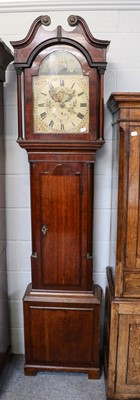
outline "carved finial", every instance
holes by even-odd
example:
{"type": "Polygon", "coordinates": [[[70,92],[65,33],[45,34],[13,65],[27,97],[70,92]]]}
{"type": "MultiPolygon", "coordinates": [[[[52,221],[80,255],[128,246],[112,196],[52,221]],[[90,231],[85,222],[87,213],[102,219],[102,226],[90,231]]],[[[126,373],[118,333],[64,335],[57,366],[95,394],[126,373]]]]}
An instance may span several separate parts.
{"type": "Polygon", "coordinates": [[[70,26],[76,26],[77,24],[77,16],[73,15],[72,15],[68,17],[68,22],[70,26]]]}
{"type": "Polygon", "coordinates": [[[42,24],[46,26],[49,26],[51,23],[51,19],[48,15],[44,15],[43,17],[42,15],[41,22],[42,24]]]}

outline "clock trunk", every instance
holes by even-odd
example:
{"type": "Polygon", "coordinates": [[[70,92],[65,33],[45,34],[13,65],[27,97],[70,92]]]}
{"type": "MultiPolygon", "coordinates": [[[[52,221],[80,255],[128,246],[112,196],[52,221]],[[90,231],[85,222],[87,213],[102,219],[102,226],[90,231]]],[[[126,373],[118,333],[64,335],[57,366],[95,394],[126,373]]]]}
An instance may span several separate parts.
{"type": "Polygon", "coordinates": [[[32,288],[58,290],[92,290],[93,286],[92,277],[92,230],[93,208],[92,199],[93,201],[93,163],[79,162],[72,162],[62,161],[63,157],[61,155],[61,162],[56,162],[53,156],[53,162],[31,162],[31,191],[32,213],[32,219],[33,253],[31,258],[32,262],[32,288]]]}

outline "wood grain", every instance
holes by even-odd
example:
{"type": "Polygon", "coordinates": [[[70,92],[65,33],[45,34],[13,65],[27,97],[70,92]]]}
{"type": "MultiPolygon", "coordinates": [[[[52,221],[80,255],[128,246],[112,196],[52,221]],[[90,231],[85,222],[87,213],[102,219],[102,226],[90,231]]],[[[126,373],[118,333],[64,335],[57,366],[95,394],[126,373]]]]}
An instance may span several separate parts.
{"type": "MultiPolygon", "coordinates": [[[[115,294],[113,299],[112,294],[111,278],[108,278],[106,302],[106,308],[109,312],[106,312],[106,329],[108,336],[107,342],[109,346],[105,346],[106,374],[106,391],[108,400],[120,400],[140,399],[140,301],[140,236],[139,189],[140,175],[139,177],[140,166],[139,162],[140,156],[140,93],[114,93],[109,97],[108,105],[113,115],[114,132],[118,126],[119,148],[119,168],[118,191],[118,214],[117,237],[116,269],[114,277],[115,294]]],[[[107,273],[111,275],[110,268],[107,273]]]]}

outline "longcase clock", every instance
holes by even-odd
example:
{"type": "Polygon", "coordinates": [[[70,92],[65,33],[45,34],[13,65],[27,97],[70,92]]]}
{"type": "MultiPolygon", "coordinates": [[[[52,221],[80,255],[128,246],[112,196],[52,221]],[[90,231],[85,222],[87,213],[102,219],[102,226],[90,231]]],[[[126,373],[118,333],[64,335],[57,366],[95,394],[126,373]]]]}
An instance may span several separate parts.
{"type": "Polygon", "coordinates": [[[25,374],[34,374],[39,370],[47,370],[76,371],[87,372],[91,378],[100,378],[99,360],[101,288],[93,283],[92,275],[93,271],[92,239],[93,221],[93,175],[96,152],[104,143],[103,132],[103,79],[106,66],[106,52],[109,42],[95,39],[91,34],[85,21],[80,16],[69,16],[68,21],[69,25],[75,28],[70,31],[64,31],[60,25],[53,31],[47,31],[46,27],[51,22],[48,16],[37,17],[32,25],[27,36],[21,41],[12,42],[14,49],[15,58],[14,63],[17,74],[18,108],[18,144],[27,150],[30,167],[31,191],[32,237],[32,252],[31,259],[32,281],[26,290],[23,302],[24,308],[25,342],[25,374]]]}
{"type": "Polygon", "coordinates": [[[108,106],[113,115],[113,133],[116,144],[113,145],[113,165],[112,182],[116,181],[116,174],[118,182],[118,202],[117,225],[117,242],[115,258],[115,277],[111,267],[107,268],[106,308],[105,325],[105,373],[107,380],[107,399],[112,400],[123,399],[128,400],[133,399],[137,400],[140,399],[140,92],[129,93],[125,92],[123,93],[112,93],[109,98],[108,102],[108,106]]]}

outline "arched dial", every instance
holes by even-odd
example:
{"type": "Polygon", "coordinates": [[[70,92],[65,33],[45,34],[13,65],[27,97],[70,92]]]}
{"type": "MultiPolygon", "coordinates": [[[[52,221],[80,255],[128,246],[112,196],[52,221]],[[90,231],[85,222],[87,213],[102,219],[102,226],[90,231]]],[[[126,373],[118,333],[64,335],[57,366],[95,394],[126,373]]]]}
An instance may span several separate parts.
{"type": "Polygon", "coordinates": [[[41,76],[33,77],[33,107],[34,133],[86,133],[89,129],[89,79],[87,76],[75,75],[53,75],[45,76],[41,76]]]}

